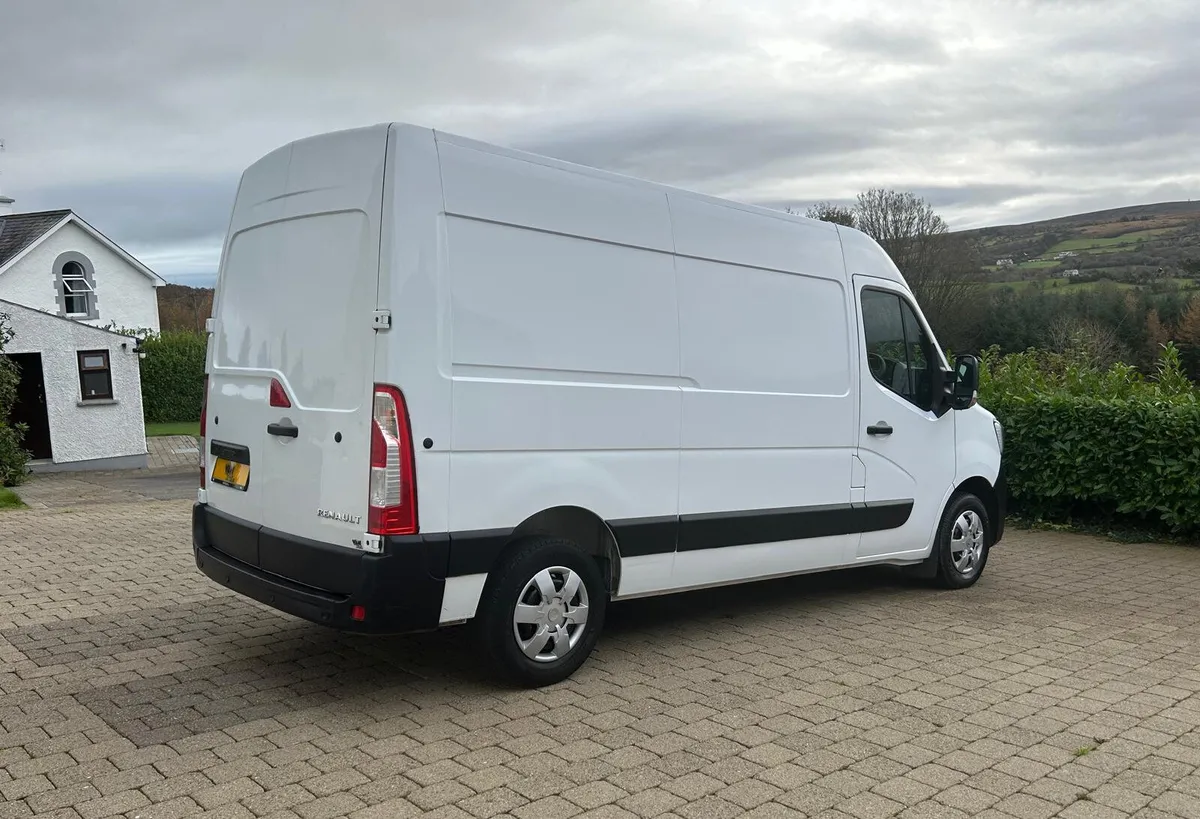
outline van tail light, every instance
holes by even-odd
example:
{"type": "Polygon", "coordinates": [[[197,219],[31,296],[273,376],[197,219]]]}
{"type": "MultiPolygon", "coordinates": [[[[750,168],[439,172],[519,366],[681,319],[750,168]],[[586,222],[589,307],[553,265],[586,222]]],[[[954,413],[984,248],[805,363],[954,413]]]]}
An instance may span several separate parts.
{"type": "Polygon", "coordinates": [[[270,383],[269,396],[269,406],[276,408],[289,408],[292,406],[286,391],[280,382],[276,379],[272,378],[270,383]]]}
{"type": "Polygon", "coordinates": [[[200,437],[198,458],[200,471],[200,489],[206,488],[206,450],[205,446],[207,419],[207,402],[209,386],[209,378],[206,374],[204,381],[203,393],[199,433],[200,437]]]}
{"type": "Polygon", "coordinates": [[[412,535],[418,532],[415,462],[409,418],[404,396],[397,388],[386,385],[376,385],[373,400],[373,415],[371,433],[368,533],[378,535],[412,535]]]}

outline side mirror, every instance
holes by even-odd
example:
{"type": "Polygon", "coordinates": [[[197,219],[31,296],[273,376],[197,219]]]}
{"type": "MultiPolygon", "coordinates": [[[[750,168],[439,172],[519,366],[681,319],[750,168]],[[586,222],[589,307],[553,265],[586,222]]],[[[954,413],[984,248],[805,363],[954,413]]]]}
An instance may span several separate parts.
{"type": "Polygon", "coordinates": [[[959,410],[968,408],[976,404],[980,373],[980,363],[977,357],[969,355],[965,355],[956,357],[955,370],[951,387],[951,405],[953,409],[959,410]]]}

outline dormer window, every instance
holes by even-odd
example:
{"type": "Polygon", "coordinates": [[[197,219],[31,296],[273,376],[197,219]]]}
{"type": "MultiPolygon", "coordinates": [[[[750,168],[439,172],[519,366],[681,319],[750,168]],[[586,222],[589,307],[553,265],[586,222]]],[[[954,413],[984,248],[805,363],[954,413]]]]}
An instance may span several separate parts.
{"type": "Polygon", "coordinates": [[[89,308],[90,296],[94,294],[94,290],[87,280],[86,273],[82,265],[75,261],[69,261],[63,266],[62,275],[64,311],[68,317],[79,318],[86,317],[90,312],[89,308]]]}
{"type": "Polygon", "coordinates": [[[77,252],[70,251],[61,254],[56,260],[54,266],[57,305],[59,316],[76,320],[94,320],[99,318],[94,268],[87,256],[77,252]]]}

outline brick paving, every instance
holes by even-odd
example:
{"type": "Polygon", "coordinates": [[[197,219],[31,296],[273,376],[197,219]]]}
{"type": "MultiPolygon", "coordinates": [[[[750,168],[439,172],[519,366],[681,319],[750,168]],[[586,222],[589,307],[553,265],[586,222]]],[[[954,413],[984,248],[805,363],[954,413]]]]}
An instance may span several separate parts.
{"type": "Polygon", "coordinates": [[[36,475],[14,490],[26,505],[34,509],[78,510],[97,505],[117,505],[149,500],[183,500],[196,498],[198,472],[194,464],[186,468],[125,470],[106,472],[67,472],[36,475]]]}
{"type": "Polygon", "coordinates": [[[179,469],[196,468],[198,461],[198,445],[196,437],[185,435],[147,437],[148,469],[179,469]]]}
{"type": "Polygon", "coordinates": [[[977,588],[944,594],[905,583],[886,571],[808,577],[615,606],[597,654],[570,682],[537,692],[496,687],[480,670],[466,630],[388,639],[351,638],[274,613],[209,583],[194,569],[189,549],[187,501],[143,501],[0,514],[0,819],[28,817],[397,817],[683,817],[959,818],[1200,817],[1200,551],[1181,547],[1112,544],[1084,537],[1012,531],[977,588]]]}

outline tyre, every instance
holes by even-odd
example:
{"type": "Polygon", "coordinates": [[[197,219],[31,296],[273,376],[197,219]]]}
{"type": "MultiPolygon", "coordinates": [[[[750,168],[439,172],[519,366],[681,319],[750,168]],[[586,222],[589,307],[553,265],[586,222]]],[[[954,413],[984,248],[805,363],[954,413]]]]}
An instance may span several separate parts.
{"type": "Polygon", "coordinates": [[[984,569],[989,555],[991,526],[985,504],[973,494],[962,494],[953,498],[947,507],[940,522],[935,549],[938,556],[936,581],[939,586],[948,589],[960,589],[969,587],[976,583],[984,569]]]}
{"type": "Polygon", "coordinates": [[[551,537],[536,537],[520,544],[499,570],[493,582],[489,582],[481,601],[480,637],[496,671],[509,680],[530,687],[544,686],[565,680],[584,663],[593,650],[603,626],[608,598],[604,581],[597,562],[569,541],[551,537]]]}

